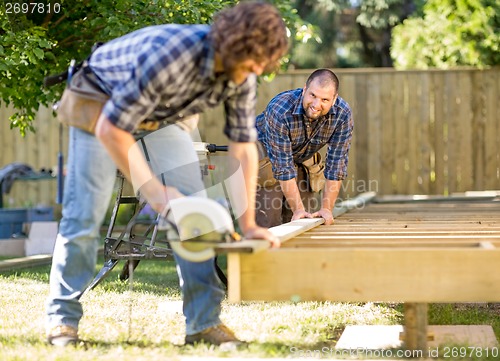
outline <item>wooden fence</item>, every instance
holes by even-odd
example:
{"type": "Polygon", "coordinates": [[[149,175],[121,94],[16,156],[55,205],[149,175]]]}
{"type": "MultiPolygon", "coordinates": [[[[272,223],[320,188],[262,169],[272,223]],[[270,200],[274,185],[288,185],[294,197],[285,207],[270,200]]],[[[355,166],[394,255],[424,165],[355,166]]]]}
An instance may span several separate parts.
{"type": "MultiPolygon", "coordinates": [[[[500,189],[500,68],[488,70],[469,69],[413,71],[396,71],[389,69],[341,69],[335,70],[340,79],[340,96],[347,100],[353,109],[355,128],[350,155],[348,179],[343,182],[342,197],[347,198],[366,191],[375,191],[381,194],[429,194],[444,195],[462,191],[500,189]]],[[[13,162],[24,162],[38,169],[56,166],[59,139],[57,123],[49,109],[40,109],[35,124],[38,133],[21,138],[16,130],[10,130],[7,119],[13,110],[0,108],[0,167],[13,162]]],[[[8,198],[12,204],[27,203],[52,203],[55,198],[55,181],[40,182],[17,182],[8,198]]],[[[257,112],[261,112],[272,97],[280,91],[303,86],[310,71],[293,71],[276,76],[272,82],[262,81],[259,86],[257,112]]],[[[223,109],[219,107],[203,115],[199,128],[203,141],[219,144],[228,144],[223,132],[223,109]]],[[[65,129],[63,149],[67,148],[67,133],[65,129]]]]}

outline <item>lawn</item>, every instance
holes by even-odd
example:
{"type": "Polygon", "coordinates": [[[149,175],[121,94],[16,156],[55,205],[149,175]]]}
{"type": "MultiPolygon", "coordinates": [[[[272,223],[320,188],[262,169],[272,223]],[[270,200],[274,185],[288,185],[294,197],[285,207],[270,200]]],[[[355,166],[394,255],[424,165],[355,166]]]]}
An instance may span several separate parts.
{"type": "MultiPolygon", "coordinates": [[[[184,331],[184,320],[181,310],[181,297],[174,263],[170,261],[142,261],[134,274],[132,283],[117,279],[124,263],[119,263],[107,279],[82,297],[85,315],[80,324],[80,336],[85,342],[75,348],[56,348],[46,345],[44,331],[44,310],[48,289],[49,265],[0,273],[0,360],[135,360],[176,360],[185,357],[300,358],[330,358],[334,347],[346,325],[389,325],[402,323],[402,304],[311,302],[246,302],[239,304],[223,303],[222,319],[241,339],[251,342],[247,348],[239,350],[225,350],[204,345],[183,347],[184,331]]],[[[497,337],[500,336],[500,321],[496,305],[454,304],[430,305],[430,324],[489,324],[493,326],[497,337]]],[[[453,357],[452,360],[495,360],[499,357],[486,357],[453,357]]],[[[102,264],[101,258],[98,263],[99,269],[102,264]]],[[[222,258],[222,268],[226,264],[222,258]]]]}

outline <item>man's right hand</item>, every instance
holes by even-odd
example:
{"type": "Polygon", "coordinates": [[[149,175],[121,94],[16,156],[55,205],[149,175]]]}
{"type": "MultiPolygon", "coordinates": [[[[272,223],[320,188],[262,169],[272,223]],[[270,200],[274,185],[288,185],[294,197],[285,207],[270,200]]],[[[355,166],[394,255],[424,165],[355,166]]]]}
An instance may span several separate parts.
{"type": "Polygon", "coordinates": [[[305,218],[313,218],[311,214],[311,213],[304,211],[306,210],[301,209],[300,210],[294,211],[291,219],[292,221],[305,218]]]}
{"type": "Polygon", "coordinates": [[[266,240],[270,242],[272,248],[278,248],[280,247],[281,243],[278,237],[273,234],[267,229],[262,227],[256,226],[248,229],[244,234],[245,239],[259,239],[266,240]]]}
{"type": "Polygon", "coordinates": [[[148,202],[151,206],[156,212],[161,213],[165,212],[169,207],[169,202],[174,199],[184,197],[184,194],[180,193],[177,188],[169,186],[164,187],[164,196],[159,199],[153,196],[149,200],[147,196],[145,197],[148,202]]]}

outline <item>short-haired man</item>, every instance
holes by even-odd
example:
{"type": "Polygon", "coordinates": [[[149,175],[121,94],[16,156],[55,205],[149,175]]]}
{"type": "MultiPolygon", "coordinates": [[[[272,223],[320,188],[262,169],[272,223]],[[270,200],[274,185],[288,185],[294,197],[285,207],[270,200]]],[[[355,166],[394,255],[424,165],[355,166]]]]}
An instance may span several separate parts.
{"type": "MultiPolygon", "coordinates": [[[[248,208],[239,219],[239,225],[246,238],[266,239],[277,244],[277,240],[267,229],[256,226],[254,209],[257,168],[257,158],[255,120],[256,76],[275,66],[288,49],[286,28],[276,7],[262,2],[244,2],[216,14],[212,25],[163,25],[144,28],[104,44],[91,55],[86,71],[95,78],[99,86],[109,97],[97,121],[95,135],[70,127],[69,159],[64,191],[63,214],[55,247],[50,278],[50,292],[47,303],[47,337],[50,344],[63,345],[74,344],[78,339],[78,326],[83,313],[79,299],[94,276],[97,250],[100,242],[99,231],[109,203],[118,168],[128,180],[138,185],[142,197],[160,214],[167,206],[170,200],[199,191],[203,186],[199,167],[188,167],[193,174],[170,174],[164,185],[149,168],[141,152],[136,150],[133,133],[141,124],[159,122],[173,124],[224,102],[227,116],[224,131],[229,138],[229,154],[240,162],[247,186],[241,192],[248,208]]],[[[198,263],[186,261],[175,255],[183,297],[183,309],[186,320],[186,343],[206,342],[218,345],[227,342],[239,342],[234,333],[220,322],[220,304],[225,294],[216,273],[213,259],[198,263]]],[[[189,134],[174,124],[161,129],[165,151],[160,156],[166,168],[177,169],[198,159],[189,134]]]]}
{"type": "Polygon", "coordinates": [[[271,227],[294,220],[305,218],[321,217],[325,219],[325,224],[333,224],[332,211],[340,190],[342,181],[347,175],[348,154],[351,142],[353,127],[352,111],[347,102],[338,95],[339,81],[336,75],[328,69],[317,69],[309,76],[304,87],[283,92],[275,96],[269,103],[264,112],[257,117],[257,126],[260,144],[260,158],[268,157],[272,168],[272,174],[279,184],[270,181],[271,186],[261,185],[257,192],[256,202],[257,222],[262,227],[271,227]],[[312,177],[317,176],[310,172],[323,170],[318,153],[324,145],[328,145],[324,167],[324,186],[321,197],[311,182],[312,177]],[[311,163],[313,167],[304,167],[311,163]]]}

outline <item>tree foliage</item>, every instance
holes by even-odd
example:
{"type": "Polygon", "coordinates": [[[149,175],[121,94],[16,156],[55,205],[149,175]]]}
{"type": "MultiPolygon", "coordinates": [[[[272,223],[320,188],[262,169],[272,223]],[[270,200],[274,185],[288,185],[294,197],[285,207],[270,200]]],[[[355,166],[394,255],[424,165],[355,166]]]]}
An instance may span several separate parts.
{"type": "Polygon", "coordinates": [[[491,66],[500,64],[500,3],[496,0],[429,0],[423,9],[423,17],[408,19],[394,29],[391,52],[397,68],[427,68],[431,67],[446,68],[457,66],[473,66],[480,67],[491,66]]]}
{"type": "Polygon", "coordinates": [[[392,60],[390,54],[391,32],[393,27],[421,8],[424,0],[294,0],[300,16],[317,27],[321,42],[302,44],[298,44],[292,57],[292,62],[298,67],[353,67],[357,66],[380,67],[392,67],[392,60]]]}
{"type": "MultiPolygon", "coordinates": [[[[10,119],[11,128],[18,128],[22,136],[28,131],[34,131],[32,121],[40,105],[50,106],[58,99],[63,89],[63,85],[57,86],[47,89],[43,87],[43,78],[48,75],[57,73],[65,70],[71,59],[82,60],[88,55],[93,44],[99,41],[107,41],[137,29],[150,25],[170,23],[187,24],[210,23],[214,13],[227,6],[235,4],[238,0],[116,0],[110,1],[88,0],[58,0],[60,9],[46,7],[42,10],[30,8],[26,12],[20,7],[15,9],[6,7],[7,1],[0,5],[0,103],[11,104],[16,111],[10,119]]],[[[302,37],[313,30],[303,22],[287,0],[276,0],[272,1],[281,11],[292,35],[302,37]]],[[[38,3],[54,4],[54,0],[38,0],[38,3]]]]}

